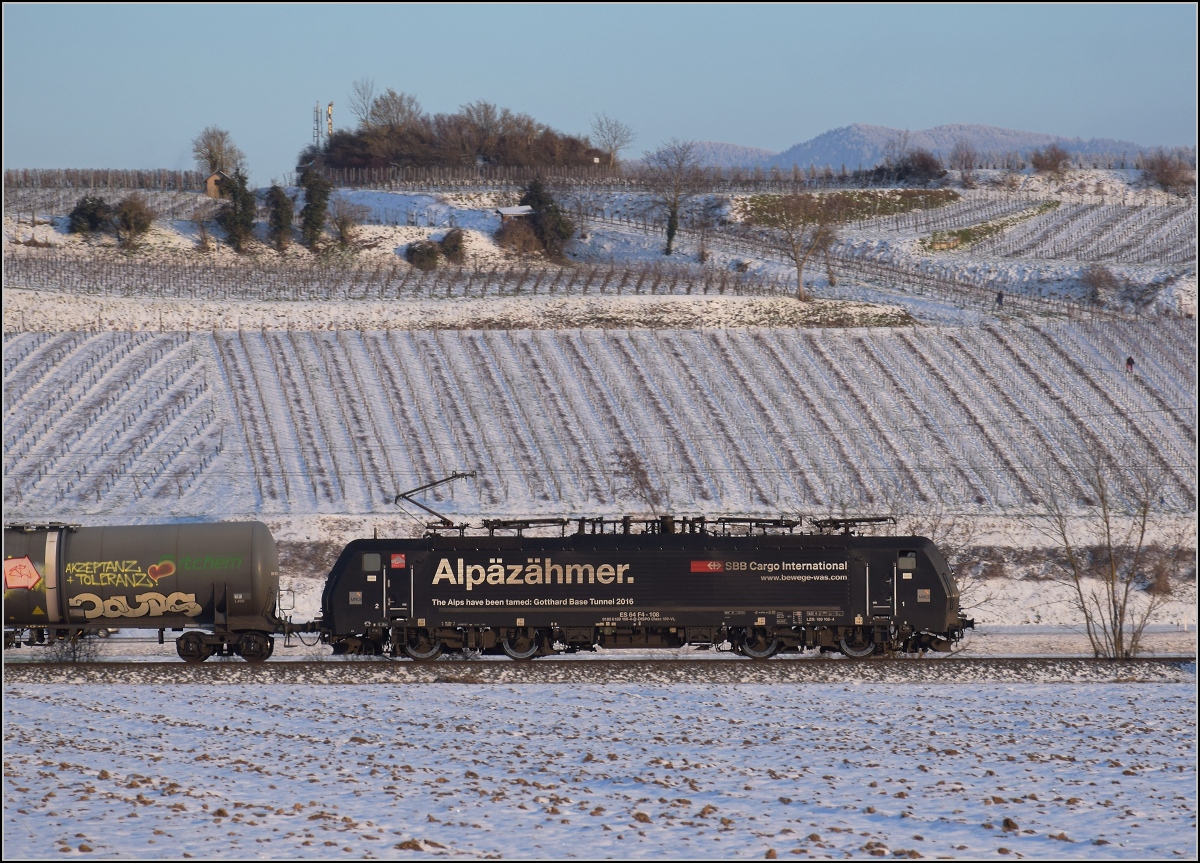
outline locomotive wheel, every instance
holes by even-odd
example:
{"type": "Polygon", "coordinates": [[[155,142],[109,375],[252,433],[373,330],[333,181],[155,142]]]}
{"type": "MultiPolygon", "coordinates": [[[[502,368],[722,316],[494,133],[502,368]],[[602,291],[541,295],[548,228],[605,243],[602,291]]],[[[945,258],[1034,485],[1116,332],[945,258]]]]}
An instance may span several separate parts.
{"type": "Polygon", "coordinates": [[[235,647],[235,651],[247,662],[257,664],[265,661],[273,654],[274,640],[270,636],[259,632],[252,632],[242,635],[235,647]]]}
{"type": "Polygon", "coordinates": [[[510,658],[516,661],[525,661],[532,660],[540,651],[541,641],[536,630],[521,629],[514,635],[506,636],[501,644],[502,651],[510,658]]]}
{"type": "Polygon", "coordinates": [[[839,642],[840,649],[844,654],[853,658],[865,658],[871,656],[875,651],[875,644],[873,640],[869,638],[864,638],[860,640],[849,643],[844,635],[839,642]]]}
{"type": "Polygon", "coordinates": [[[432,638],[427,632],[421,631],[409,635],[404,645],[404,653],[415,661],[422,662],[435,660],[443,653],[443,644],[441,640],[432,638]]]}
{"type": "Polygon", "coordinates": [[[781,645],[777,638],[769,637],[765,631],[760,629],[754,629],[746,633],[742,640],[740,647],[742,653],[752,659],[759,660],[765,660],[779,652],[781,645]]]}
{"type": "Polygon", "coordinates": [[[208,659],[213,653],[213,647],[205,643],[203,635],[197,632],[187,632],[176,640],[177,653],[185,663],[198,664],[208,659]]]}

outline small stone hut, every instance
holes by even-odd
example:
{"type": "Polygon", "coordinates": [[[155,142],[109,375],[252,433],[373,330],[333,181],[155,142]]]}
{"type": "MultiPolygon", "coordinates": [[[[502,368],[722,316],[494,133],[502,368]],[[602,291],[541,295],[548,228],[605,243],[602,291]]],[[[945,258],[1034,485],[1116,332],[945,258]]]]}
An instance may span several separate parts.
{"type": "Polygon", "coordinates": [[[206,196],[216,199],[222,196],[221,186],[229,179],[228,175],[222,171],[216,171],[208,176],[205,181],[205,192],[206,196]]]}

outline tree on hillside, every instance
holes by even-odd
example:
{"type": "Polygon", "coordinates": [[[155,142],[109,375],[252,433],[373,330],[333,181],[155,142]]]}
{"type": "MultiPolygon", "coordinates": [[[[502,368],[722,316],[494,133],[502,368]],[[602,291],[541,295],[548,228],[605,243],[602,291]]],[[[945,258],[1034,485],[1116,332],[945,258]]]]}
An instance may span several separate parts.
{"type": "Polygon", "coordinates": [[[235,145],[229,132],[214,126],[208,126],[193,139],[193,154],[201,172],[207,175],[219,171],[228,173],[243,167],[245,159],[243,152],[235,145]]]}
{"type": "Polygon", "coordinates": [[[124,249],[132,249],[139,237],[149,232],[156,215],[145,196],[138,191],[120,201],[115,209],[113,219],[118,239],[124,249]]]}
{"type": "Polygon", "coordinates": [[[1029,162],[1036,172],[1050,174],[1054,176],[1059,176],[1064,173],[1070,164],[1070,154],[1057,144],[1052,144],[1043,149],[1035,149],[1029,155],[1029,162]]]}
{"type": "Polygon", "coordinates": [[[591,187],[577,185],[566,188],[560,195],[564,207],[571,217],[578,231],[579,237],[586,240],[589,234],[588,226],[592,208],[596,207],[601,204],[602,194],[591,187]]]}
{"type": "Polygon", "coordinates": [[[575,228],[571,221],[565,216],[554,197],[539,179],[535,178],[528,185],[519,201],[520,205],[530,206],[533,212],[528,218],[529,223],[548,255],[553,258],[559,257],[567,241],[574,232],[575,228]]]}
{"type": "Polygon", "coordinates": [[[1195,171],[1177,154],[1172,154],[1160,149],[1144,157],[1143,161],[1145,177],[1166,192],[1181,195],[1185,195],[1195,187],[1195,171]]]}
{"type": "Polygon", "coordinates": [[[100,196],[83,196],[77,203],[69,215],[68,224],[68,232],[73,233],[89,234],[108,229],[112,226],[113,208],[100,196]]]}
{"type": "Polygon", "coordinates": [[[769,244],[788,257],[795,267],[797,275],[797,299],[802,302],[809,300],[802,275],[809,261],[826,254],[837,238],[837,226],[846,220],[846,206],[842,197],[836,194],[823,195],[804,193],[778,196],[757,202],[749,217],[750,224],[767,229],[766,238],[769,244]]]}
{"type": "Polygon", "coordinates": [[[650,195],[653,207],[667,218],[667,242],[664,254],[669,255],[673,253],[674,240],[679,226],[680,211],[684,204],[703,189],[705,177],[699,163],[695,142],[672,139],[657,150],[646,154],[638,177],[650,195]]]}
{"type": "Polygon", "coordinates": [[[592,122],[591,129],[595,144],[608,155],[608,167],[615,167],[619,160],[620,151],[629,146],[635,138],[633,130],[627,125],[615,119],[608,117],[604,112],[596,115],[592,122]]]}
{"type": "Polygon", "coordinates": [[[310,169],[303,172],[301,176],[301,185],[305,194],[305,203],[300,212],[302,238],[305,245],[315,250],[318,242],[324,231],[329,200],[333,187],[319,172],[310,169]]]}
{"type": "Polygon", "coordinates": [[[698,245],[697,260],[703,265],[709,258],[709,241],[713,231],[725,217],[725,211],[728,201],[722,198],[710,196],[700,200],[696,206],[691,207],[687,217],[688,226],[695,231],[698,237],[698,245]]]}
{"type": "Polygon", "coordinates": [[[419,102],[415,96],[405,93],[399,93],[390,88],[373,99],[367,117],[367,125],[371,128],[382,129],[389,133],[401,132],[417,122],[423,113],[419,102]]]}
{"type": "Polygon", "coordinates": [[[375,84],[372,78],[360,78],[353,83],[349,100],[349,109],[351,114],[357,118],[359,128],[365,128],[369,125],[368,121],[372,104],[375,98],[375,84]]]}
{"type": "Polygon", "coordinates": [[[958,171],[964,188],[974,188],[974,172],[978,156],[973,145],[965,139],[959,139],[954,145],[949,154],[948,161],[951,168],[958,171]]]}
{"type": "Polygon", "coordinates": [[[277,184],[271,186],[267,196],[267,202],[269,213],[268,234],[277,251],[282,253],[290,244],[294,213],[294,201],[289,197],[284,189],[277,184]]]}
{"type": "Polygon", "coordinates": [[[340,194],[332,200],[329,210],[334,229],[337,233],[339,245],[345,248],[353,243],[357,227],[365,221],[370,216],[370,210],[367,206],[354,202],[344,194],[340,194]]]}
{"type": "Polygon", "coordinates": [[[248,187],[248,179],[244,172],[238,167],[223,186],[228,200],[218,213],[216,219],[235,251],[242,253],[253,234],[257,205],[255,195],[248,187]]]}

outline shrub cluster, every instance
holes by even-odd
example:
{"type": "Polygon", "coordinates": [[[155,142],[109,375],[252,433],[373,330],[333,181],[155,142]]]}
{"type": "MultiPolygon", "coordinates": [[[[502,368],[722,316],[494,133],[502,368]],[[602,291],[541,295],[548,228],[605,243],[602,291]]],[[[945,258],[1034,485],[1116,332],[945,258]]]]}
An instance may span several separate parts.
{"type": "Polygon", "coordinates": [[[112,225],[113,209],[103,198],[96,196],[85,196],[79,200],[69,216],[69,232],[89,234],[108,229],[112,225]]]}
{"type": "Polygon", "coordinates": [[[553,258],[560,257],[566,242],[575,231],[574,225],[563,213],[556,200],[539,179],[534,178],[526,188],[518,204],[532,207],[529,224],[546,254],[553,258]]]}
{"type": "Polygon", "coordinates": [[[1029,161],[1035,172],[1056,175],[1064,174],[1070,163],[1070,154],[1058,145],[1052,144],[1043,149],[1035,149],[1029,155],[1029,161]]]}
{"type": "Polygon", "coordinates": [[[529,221],[523,217],[503,222],[495,235],[496,242],[500,247],[518,255],[525,256],[544,253],[544,247],[529,221]]]}
{"type": "Polygon", "coordinates": [[[418,269],[426,272],[435,269],[438,265],[440,254],[438,245],[430,241],[420,240],[409,244],[405,253],[405,257],[409,264],[418,269]]]}
{"type": "Polygon", "coordinates": [[[138,238],[149,231],[156,215],[145,196],[140,193],[134,193],[122,200],[115,209],[114,220],[118,238],[125,248],[132,248],[138,238]]]}
{"type": "Polygon", "coordinates": [[[453,228],[443,237],[439,244],[442,255],[449,261],[457,265],[463,264],[465,259],[465,235],[461,228],[453,228]]]}
{"type": "Polygon", "coordinates": [[[72,233],[90,234],[112,230],[117,234],[118,239],[125,248],[132,248],[137,239],[149,231],[157,215],[144,195],[139,192],[134,192],[113,206],[98,196],[84,196],[77,203],[68,217],[68,230],[72,233]]]}
{"type": "Polygon", "coordinates": [[[438,166],[472,166],[478,163],[511,166],[592,166],[596,158],[608,159],[605,151],[592,146],[587,137],[560,133],[528,116],[481,100],[463,106],[456,114],[425,114],[414,97],[389,90],[375,99],[360,118],[359,129],[334,131],[322,150],[309,147],[299,157],[303,165],[319,154],[327,167],[339,169],[438,166]]]}
{"type": "Polygon", "coordinates": [[[1177,154],[1169,153],[1163,150],[1159,150],[1145,157],[1143,164],[1145,177],[1166,192],[1181,195],[1185,195],[1195,188],[1195,172],[1187,162],[1177,154]]]}

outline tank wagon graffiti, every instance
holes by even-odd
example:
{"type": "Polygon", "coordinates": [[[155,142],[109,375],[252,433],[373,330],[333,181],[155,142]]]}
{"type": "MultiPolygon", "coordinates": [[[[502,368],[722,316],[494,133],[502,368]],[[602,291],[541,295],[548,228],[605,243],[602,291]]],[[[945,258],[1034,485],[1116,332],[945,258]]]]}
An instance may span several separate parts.
{"type": "Polygon", "coordinates": [[[279,590],[277,549],[267,526],[258,522],[104,527],[83,527],[61,523],[8,525],[4,535],[5,575],[5,645],[44,643],[47,638],[73,637],[87,632],[105,632],[113,626],[180,630],[177,649],[184,660],[202,661],[215,653],[240,655],[249,661],[263,661],[273,653],[273,636],[286,625],[276,614],[279,590]]]}
{"type": "Polygon", "coordinates": [[[405,656],[421,662],[449,653],[498,653],[516,660],[595,649],[706,646],[762,660],[783,651],[831,650],[859,658],[878,653],[948,650],[974,622],[962,616],[954,576],[934,542],[919,536],[859,536],[853,529],[876,519],[816,521],[817,532],[801,533],[799,520],[676,518],[665,516],[647,520],[594,518],[485,521],[476,534],[437,521],[421,539],[357,539],[345,547],[326,578],[319,619],[297,625],[280,618],[277,552],[266,526],[259,523],[102,528],[32,525],[6,528],[6,646],[113,624],[178,631],[177,650],[185,661],[202,662],[217,651],[257,662],[269,658],[277,634],[313,631],[338,654],[405,656]],[[558,525],[559,536],[525,536],[526,529],[558,525]]]}

